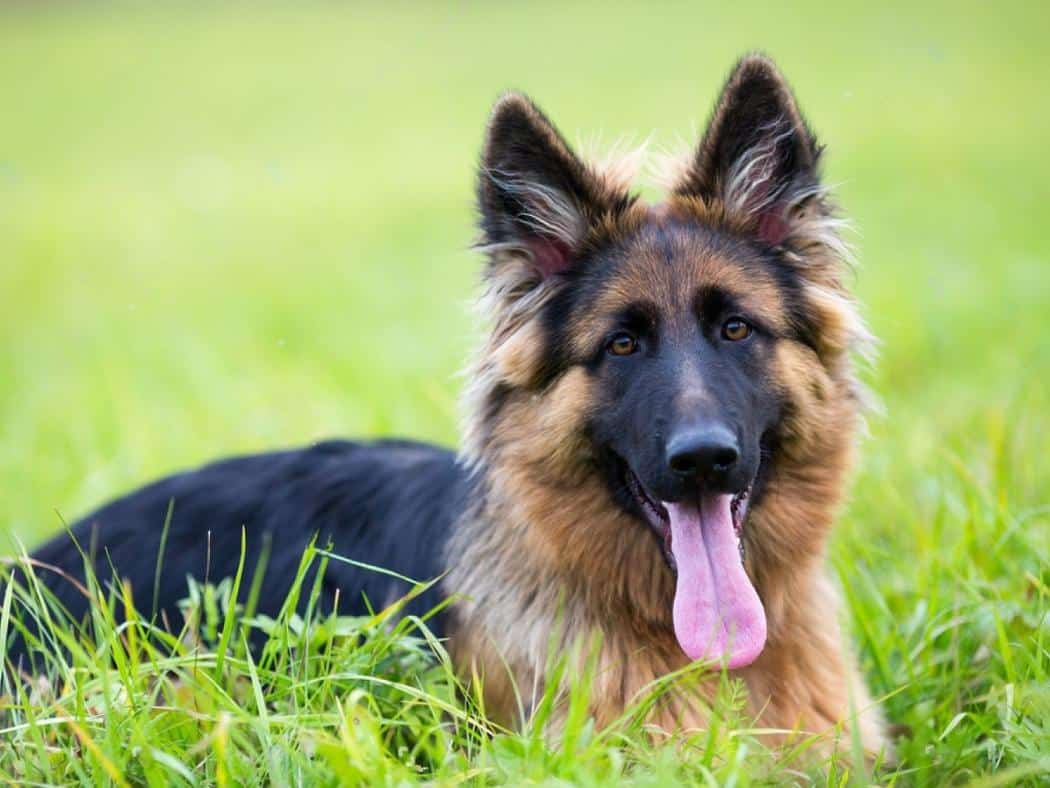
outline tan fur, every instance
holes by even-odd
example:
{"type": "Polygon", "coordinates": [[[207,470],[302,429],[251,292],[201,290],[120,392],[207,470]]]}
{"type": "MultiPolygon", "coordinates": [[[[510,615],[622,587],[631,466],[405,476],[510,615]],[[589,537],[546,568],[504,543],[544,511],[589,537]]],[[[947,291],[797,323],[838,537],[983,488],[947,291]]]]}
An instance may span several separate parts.
{"type": "MultiPolygon", "coordinates": [[[[466,599],[456,607],[458,626],[451,651],[467,674],[474,669],[484,675],[488,709],[509,724],[518,720],[519,699],[527,711],[543,688],[543,673],[559,623],[565,629],[558,640],[561,649],[597,630],[602,638],[593,712],[599,722],[612,722],[637,694],[657,679],[688,664],[672,634],[670,615],[674,581],[650,535],[614,505],[600,482],[587,472],[586,444],[578,434],[589,404],[584,374],[570,372],[545,394],[520,393],[507,408],[486,454],[492,484],[484,510],[474,513],[474,527],[460,528],[451,554],[461,556],[447,582],[466,599]]],[[[837,602],[821,568],[825,536],[832,522],[848,466],[856,408],[849,380],[833,380],[812,352],[790,343],[777,356],[778,374],[797,406],[782,464],[776,468],[763,503],[752,511],[747,529],[749,568],[765,604],[770,627],[768,644],[759,660],[737,674],[748,684],[751,706],[763,727],[833,735],[854,709],[858,710],[860,739],[871,754],[886,749],[880,717],[845,647],[836,620],[837,602]]],[[[652,722],[671,728],[703,728],[714,684],[698,686],[696,695],[659,708],[652,722]]]]}
{"type": "MultiPolygon", "coordinates": [[[[491,250],[481,310],[491,329],[468,374],[464,459],[484,474],[473,508],[455,529],[449,553],[453,562],[445,586],[457,594],[450,650],[463,676],[482,675],[488,712],[509,725],[530,712],[543,689],[549,656],[600,634],[591,710],[599,724],[611,723],[652,682],[688,665],[671,625],[674,578],[649,530],[615,504],[595,469],[584,427],[596,400],[591,377],[578,365],[542,386],[537,381],[545,350],[542,329],[533,319],[561,285],[537,275],[525,250],[512,246],[491,250]]],[[[673,249],[674,269],[656,251],[637,245],[616,280],[571,328],[575,354],[589,354],[608,329],[608,317],[628,302],[648,299],[664,314],[690,313],[684,301],[702,285],[716,285],[735,294],[779,336],[768,373],[787,404],[781,438],[763,497],[752,507],[744,533],[748,571],[765,607],[769,629],[766,647],[755,663],[732,674],[747,686],[750,708],[760,725],[782,732],[771,737],[786,742],[794,732],[826,734],[824,752],[832,751],[855,730],[868,754],[890,753],[880,712],[872,701],[838,625],[839,603],[823,569],[826,541],[843,494],[864,395],[854,373],[853,358],[870,348],[870,338],[841,277],[849,252],[837,233],[841,227],[822,190],[809,189],[784,207],[789,227],[782,254],[805,279],[804,297],[820,328],[816,348],[790,339],[785,308],[774,281],[747,274],[717,249],[684,246],[673,249]]],[[[593,236],[626,238],[645,224],[691,220],[739,237],[753,231],[752,205],[726,182],[721,198],[676,191],[665,204],[590,217],[587,233],[593,236]]],[[[667,697],[652,713],[653,724],[667,731],[705,727],[716,682],[714,678],[667,697]]],[[[709,131],[686,178],[709,171],[713,150],[709,131]]],[[[792,96],[784,94],[790,123],[803,128],[792,96]]],[[[591,167],[597,193],[621,187],[619,180],[602,181],[591,167]]],[[[714,111],[712,130],[724,122],[725,102],[714,111]]],[[[738,73],[757,66],[745,61],[738,73]]]]}
{"type": "MultiPolygon", "coordinates": [[[[514,392],[484,450],[491,483],[484,510],[474,513],[475,526],[460,528],[451,554],[460,556],[448,583],[466,598],[455,613],[462,626],[452,644],[457,660],[484,673],[488,708],[510,723],[518,714],[515,686],[529,709],[529,694],[539,690],[559,617],[565,628],[562,646],[595,630],[603,637],[594,713],[599,720],[615,720],[632,697],[660,677],[687,664],[671,632],[672,577],[650,535],[616,506],[588,467],[587,445],[580,432],[591,400],[585,373],[575,368],[541,395],[527,390],[514,392]]],[[[755,664],[739,673],[751,690],[752,706],[763,726],[826,733],[848,716],[850,706],[864,713],[859,724],[863,743],[873,753],[884,747],[879,717],[844,647],[835,619],[836,602],[821,569],[825,536],[832,522],[848,467],[857,408],[851,380],[839,358],[831,366],[837,379],[810,349],[796,343],[781,343],[774,372],[794,406],[786,429],[789,437],[762,504],[751,513],[747,533],[750,571],[766,606],[770,627],[768,646],[755,664]]],[[[693,701],[663,712],[656,721],[701,728],[710,686],[693,701]]],[[[539,344],[520,328],[496,354],[496,358],[523,358],[539,344]]],[[[836,313],[828,328],[848,326],[853,318],[836,313]]],[[[520,370],[507,369],[505,381],[523,377],[520,370]]]]}
{"type": "MultiPolygon", "coordinates": [[[[559,620],[564,627],[560,648],[597,630],[603,637],[593,712],[600,723],[615,720],[634,696],[660,677],[688,664],[672,634],[673,578],[650,534],[615,506],[599,480],[589,471],[587,445],[580,431],[590,403],[585,374],[575,368],[545,392],[515,389],[482,450],[491,485],[483,508],[457,533],[451,554],[459,557],[447,581],[465,599],[456,607],[457,631],[451,650],[463,670],[483,673],[488,708],[508,724],[517,720],[519,709],[515,688],[526,710],[543,687],[542,675],[559,620]]],[[[856,670],[837,625],[837,603],[822,570],[825,540],[842,494],[859,410],[855,384],[847,358],[859,322],[845,299],[814,290],[814,298],[823,298],[828,334],[821,357],[798,343],[781,343],[774,372],[792,406],[784,432],[788,437],[761,504],[752,510],[746,531],[748,566],[767,611],[770,638],[760,659],[737,674],[747,683],[752,707],[763,727],[833,735],[856,708],[862,744],[871,754],[887,749],[880,716],[856,670]]],[[[493,379],[514,386],[529,378],[528,367],[543,344],[526,324],[506,334],[485,363],[493,379]]],[[[671,729],[703,727],[714,683],[697,688],[695,697],[660,707],[652,721],[671,729]]],[[[720,265],[697,263],[696,276],[719,272],[720,265]]]]}

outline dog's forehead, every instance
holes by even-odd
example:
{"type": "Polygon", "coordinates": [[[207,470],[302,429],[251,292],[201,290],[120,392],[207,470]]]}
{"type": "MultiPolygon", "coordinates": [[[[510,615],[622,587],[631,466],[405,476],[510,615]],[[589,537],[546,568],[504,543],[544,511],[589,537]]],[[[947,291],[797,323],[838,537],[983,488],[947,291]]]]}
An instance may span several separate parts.
{"type": "Polygon", "coordinates": [[[682,219],[655,213],[620,240],[616,248],[609,251],[606,264],[596,268],[591,285],[592,297],[576,317],[594,330],[639,304],[655,310],[663,321],[673,321],[677,316],[696,314],[699,293],[716,290],[726,295],[743,311],[754,315],[776,330],[787,327],[782,288],[772,262],[747,242],[708,225],[697,219],[682,219]]]}

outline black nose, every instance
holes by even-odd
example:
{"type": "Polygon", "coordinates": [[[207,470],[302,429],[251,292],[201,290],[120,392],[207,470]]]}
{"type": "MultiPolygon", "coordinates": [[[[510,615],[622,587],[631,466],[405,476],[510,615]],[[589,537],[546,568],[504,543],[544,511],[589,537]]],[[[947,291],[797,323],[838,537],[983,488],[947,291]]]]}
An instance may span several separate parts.
{"type": "Polygon", "coordinates": [[[706,478],[713,475],[726,473],[735,465],[739,458],[739,448],[736,438],[727,428],[718,425],[685,430],[673,436],[667,446],[667,465],[673,473],[682,478],[706,478]]]}

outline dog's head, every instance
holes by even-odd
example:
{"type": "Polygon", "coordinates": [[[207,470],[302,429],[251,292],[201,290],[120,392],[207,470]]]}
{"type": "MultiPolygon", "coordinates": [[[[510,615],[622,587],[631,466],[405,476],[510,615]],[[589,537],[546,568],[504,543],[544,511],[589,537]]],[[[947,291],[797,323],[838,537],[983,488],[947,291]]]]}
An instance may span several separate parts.
{"type": "Polygon", "coordinates": [[[726,659],[730,668],[749,664],[764,646],[768,626],[760,580],[786,562],[807,560],[820,552],[832,505],[837,499],[855,420],[857,390],[849,355],[865,333],[841,280],[844,247],[818,175],[819,149],[783,79],[769,60],[755,56],[744,59],[731,75],[700,144],[660,205],[645,205],[617,181],[581,161],[538,108],[521,95],[506,95],[493,110],[482,158],[478,188],[483,248],[488,256],[484,309],[493,326],[472,373],[466,458],[497,467],[514,495],[544,498],[531,517],[564,556],[590,561],[589,571],[619,576],[623,569],[594,563],[631,560],[631,549],[661,553],[675,579],[670,613],[678,643],[690,658],[726,659]],[[604,518],[582,497],[598,495],[624,517],[604,518]]]}

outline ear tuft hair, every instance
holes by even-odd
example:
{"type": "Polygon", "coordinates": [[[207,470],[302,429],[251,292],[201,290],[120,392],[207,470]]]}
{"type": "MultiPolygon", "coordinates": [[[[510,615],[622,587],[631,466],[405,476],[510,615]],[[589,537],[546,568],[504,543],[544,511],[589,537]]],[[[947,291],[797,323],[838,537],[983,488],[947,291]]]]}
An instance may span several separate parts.
{"type": "Polygon", "coordinates": [[[820,198],[818,165],[820,148],[804,120],[788,85],[771,60],[761,55],[749,55],[739,62],[726,82],[707,129],[690,165],[674,188],[676,194],[720,201],[728,213],[744,221],[755,235],[774,246],[781,243],[792,234],[792,214],[813,198],[820,198]]]}
{"type": "Polygon", "coordinates": [[[478,200],[483,248],[491,252],[514,252],[529,259],[542,279],[562,272],[570,267],[592,227],[606,213],[625,207],[631,201],[626,193],[612,187],[578,158],[552,124],[533,102],[521,94],[508,93],[499,100],[492,111],[479,171],[478,200]]]}

